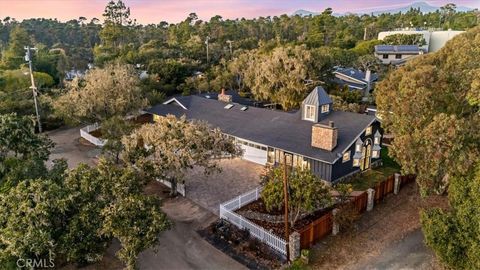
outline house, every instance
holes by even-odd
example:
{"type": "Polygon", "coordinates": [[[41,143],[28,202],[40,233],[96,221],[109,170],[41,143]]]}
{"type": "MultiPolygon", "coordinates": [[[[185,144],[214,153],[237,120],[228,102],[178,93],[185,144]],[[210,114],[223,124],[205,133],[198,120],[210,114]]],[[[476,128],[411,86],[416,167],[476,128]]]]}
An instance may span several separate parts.
{"type": "Polygon", "coordinates": [[[347,68],[337,67],[333,73],[335,77],[334,78],[333,82],[342,87],[348,86],[349,90],[358,90],[364,92],[366,96],[373,87],[375,82],[378,80],[378,75],[375,73],[371,73],[370,69],[365,72],[354,68],[347,68]]]}
{"type": "Polygon", "coordinates": [[[423,54],[423,52],[418,45],[375,45],[375,56],[382,61],[383,64],[387,64],[398,65],[404,64],[407,60],[411,59],[419,55],[423,54]]]}
{"type": "Polygon", "coordinates": [[[282,164],[285,157],[287,165],[308,169],[325,181],[335,182],[349,175],[369,168],[380,161],[380,154],[382,133],[379,122],[375,116],[333,110],[333,103],[331,99],[322,87],[315,87],[311,93],[302,102],[300,111],[287,112],[247,106],[236,103],[232,96],[224,93],[219,94],[216,99],[211,96],[200,95],[182,96],[172,98],[147,110],[152,115],[154,120],[169,114],[179,117],[184,115],[189,119],[194,119],[206,121],[214,127],[218,127],[225,134],[232,137],[243,150],[243,159],[264,165],[271,165],[282,164]]]}

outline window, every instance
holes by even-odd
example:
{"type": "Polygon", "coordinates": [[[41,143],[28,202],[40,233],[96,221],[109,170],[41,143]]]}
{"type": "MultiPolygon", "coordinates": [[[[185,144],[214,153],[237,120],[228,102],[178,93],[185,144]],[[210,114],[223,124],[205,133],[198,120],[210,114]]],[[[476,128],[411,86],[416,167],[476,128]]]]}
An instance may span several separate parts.
{"type": "Polygon", "coordinates": [[[315,107],[311,105],[305,105],[305,114],[304,118],[307,120],[311,120],[314,121],[315,115],[315,107]]]}
{"type": "Polygon", "coordinates": [[[388,59],[388,54],[383,54],[382,58],[384,59],[388,59]]]}
{"type": "Polygon", "coordinates": [[[379,151],[378,150],[374,150],[373,152],[372,150],[372,158],[378,158],[379,156],[379,151]]]}
{"type": "Polygon", "coordinates": [[[400,54],[396,54],[395,57],[397,59],[402,59],[402,55],[400,54]]]}
{"type": "Polygon", "coordinates": [[[374,140],[374,144],[379,145],[380,143],[380,137],[375,137],[374,140]]]}
{"type": "Polygon", "coordinates": [[[355,167],[359,167],[360,166],[360,162],[359,159],[354,159],[353,162],[353,166],[355,167]]]}
{"type": "Polygon", "coordinates": [[[325,113],[329,112],[329,106],[327,103],[326,105],[322,105],[321,108],[321,113],[325,113]]]}
{"type": "Polygon", "coordinates": [[[365,131],[365,135],[367,136],[372,134],[372,127],[370,126],[368,127],[367,127],[365,131]]]}
{"type": "Polygon", "coordinates": [[[343,157],[342,162],[346,162],[350,160],[350,152],[345,152],[343,155],[343,157]]]}
{"type": "Polygon", "coordinates": [[[361,150],[362,145],[360,144],[356,144],[355,152],[356,150],[356,152],[360,152],[361,150]]]}

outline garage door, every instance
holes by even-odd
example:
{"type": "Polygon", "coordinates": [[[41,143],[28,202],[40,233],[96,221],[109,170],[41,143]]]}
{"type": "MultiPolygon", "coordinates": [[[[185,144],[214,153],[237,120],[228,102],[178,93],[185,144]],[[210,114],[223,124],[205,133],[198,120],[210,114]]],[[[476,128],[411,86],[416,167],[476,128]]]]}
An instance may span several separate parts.
{"type": "Polygon", "coordinates": [[[243,159],[259,164],[264,165],[267,163],[267,147],[258,145],[238,140],[239,144],[244,152],[243,155],[243,159]]]}

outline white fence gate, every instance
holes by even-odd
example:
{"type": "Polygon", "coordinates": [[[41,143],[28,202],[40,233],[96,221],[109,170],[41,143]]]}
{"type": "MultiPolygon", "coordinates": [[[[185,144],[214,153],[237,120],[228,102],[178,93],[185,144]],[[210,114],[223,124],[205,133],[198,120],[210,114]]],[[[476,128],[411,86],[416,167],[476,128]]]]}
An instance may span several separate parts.
{"type": "Polygon", "coordinates": [[[94,136],[89,133],[96,130],[97,130],[101,127],[100,126],[98,123],[94,123],[94,124],[86,126],[80,129],[80,136],[83,138],[96,146],[102,147],[105,145],[106,141],[106,140],[101,139],[94,136]]]}
{"type": "Polygon", "coordinates": [[[256,225],[240,215],[234,212],[244,206],[258,199],[260,195],[261,190],[260,186],[254,190],[243,194],[227,202],[220,204],[220,218],[227,220],[241,229],[247,229],[250,233],[252,235],[258,239],[271,247],[282,254],[286,255],[286,241],[266,230],[260,226],[256,225]]]}

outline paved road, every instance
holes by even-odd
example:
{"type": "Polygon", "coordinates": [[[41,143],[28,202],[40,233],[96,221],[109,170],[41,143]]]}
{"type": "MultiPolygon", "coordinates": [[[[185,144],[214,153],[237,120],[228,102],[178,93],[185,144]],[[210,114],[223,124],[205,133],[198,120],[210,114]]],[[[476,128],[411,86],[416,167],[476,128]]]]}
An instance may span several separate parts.
{"type": "Polygon", "coordinates": [[[359,270],[368,269],[390,269],[394,270],[407,269],[431,269],[431,262],[434,255],[430,249],[424,244],[424,237],[421,229],[417,229],[406,236],[401,240],[390,245],[377,257],[368,259],[358,265],[354,268],[359,270]]]}
{"type": "Polygon", "coordinates": [[[165,202],[163,209],[170,219],[174,221],[174,227],[160,236],[160,243],[156,248],[159,253],[154,253],[151,249],[141,253],[138,259],[138,267],[143,270],[158,269],[173,269],[177,270],[192,269],[220,270],[225,269],[233,270],[248,269],[230,257],[217,249],[204,240],[196,231],[203,226],[214,221],[217,217],[207,210],[200,207],[186,198],[177,198],[165,202]]]}

